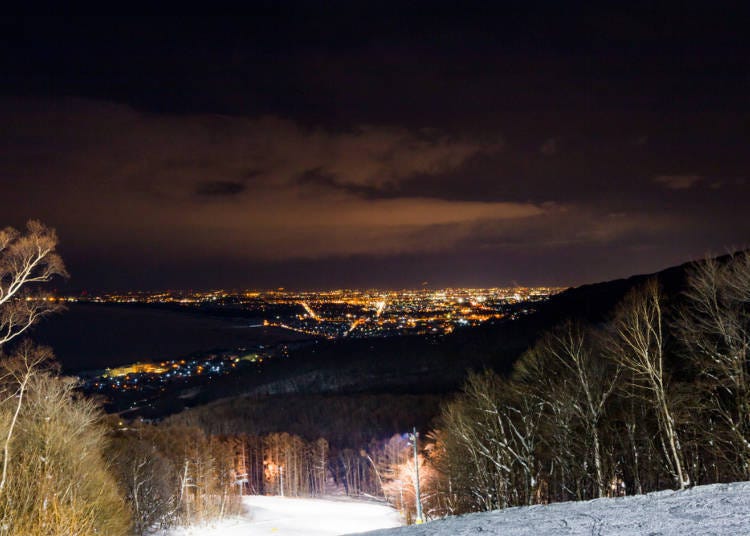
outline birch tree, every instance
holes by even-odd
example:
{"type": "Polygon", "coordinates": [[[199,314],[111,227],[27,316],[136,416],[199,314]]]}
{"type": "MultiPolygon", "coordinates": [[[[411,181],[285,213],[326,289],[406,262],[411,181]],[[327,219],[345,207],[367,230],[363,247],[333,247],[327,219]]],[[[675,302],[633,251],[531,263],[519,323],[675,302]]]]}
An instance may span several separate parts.
{"type": "Polygon", "coordinates": [[[654,409],[659,427],[660,438],[668,466],[679,488],[683,489],[691,483],[685,467],[678,429],[675,419],[675,409],[673,400],[670,394],[668,376],[665,366],[665,326],[662,294],[657,281],[652,279],[643,286],[630,292],[623,301],[613,322],[612,355],[622,368],[631,374],[633,385],[654,409]]]}
{"type": "Polygon", "coordinates": [[[568,321],[542,338],[538,344],[519,361],[515,373],[516,380],[526,386],[525,390],[545,403],[554,430],[552,435],[566,442],[557,446],[569,451],[569,430],[579,424],[585,432],[585,443],[593,461],[595,489],[596,496],[603,498],[606,494],[601,427],[608,401],[614,390],[619,377],[619,367],[612,364],[597,348],[592,331],[573,321],[568,321]],[[571,422],[571,416],[578,422],[571,422]]]}
{"type": "Polygon", "coordinates": [[[750,478],[750,252],[732,255],[725,263],[711,258],[696,265],[688,275],[688,288],[685,293],[686,301],[677,320],[677,331],[685,347],[688,359],[695,365],[699,375],[698,381],[708,406],[708,421],[717,425],[706,432],[719,455],[740,469],[733,476],[745,479],[750,478]]]}
{"type": "Polygon", "coordinates": [[[20,232],[10,227],[0,230],[0,347],[26,332],[38,319],[59,308],[56,304],[44,299],[37,289],[38,284],[49,282],[54,276],[67,276],[62,258],[56,253],[57,239],[55,231],[34,220],[28,222],[25,233],[20,232]]]}

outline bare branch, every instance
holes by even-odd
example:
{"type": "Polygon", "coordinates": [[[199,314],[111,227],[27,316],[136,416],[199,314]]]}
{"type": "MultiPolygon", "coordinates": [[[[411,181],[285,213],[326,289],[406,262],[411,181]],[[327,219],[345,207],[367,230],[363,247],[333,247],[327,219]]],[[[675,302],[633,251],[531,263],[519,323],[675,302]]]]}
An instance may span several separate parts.
{"type": "Polygon", "coordinates": [[[48,282],[55,276],[67,277],[67,273],[61,258],[55,251],[58,240],[55,231],[34,220],[30,220],[24,234],[12,228],[7,228],[0,231],[0,346],[11,341],[29,329],[39,318],[58,309],[57,304],[47,301],[32,289],[36,284],[48,282]]]}

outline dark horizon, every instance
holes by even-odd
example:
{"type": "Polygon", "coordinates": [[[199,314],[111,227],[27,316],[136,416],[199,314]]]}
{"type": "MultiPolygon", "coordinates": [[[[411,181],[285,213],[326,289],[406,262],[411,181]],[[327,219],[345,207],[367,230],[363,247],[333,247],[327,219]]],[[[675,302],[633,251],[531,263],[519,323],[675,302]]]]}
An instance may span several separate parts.
{"type": "Polygon", "coordinates": [[[302,286],[296,285],[236,286],[198,286],[194,285],[141,287],[96,287],[76,286],[75,278],[65,279],[55,278],[45,288],[58,296],[77,297],[88,296],[92,297],[105,294],[150,293],[168,292],[177,293],[205,293],[224,291],[229,293],[286,291],[287,292],[327,292],[339,290],[344,291],[379,291],[390,292],[423,290],[466,289],[517,288],[547,288],[570,289],[588,285],[593,285],[644,276],[654,275],[666,270],[710,258],[715,258],[747,250],[742,249],[714,255],[712,253],[673,264],[661,266],[652,271],[628,273],[620,277],[580,282],[576,284],[548,284],[543,282],[529,283],[517,280],[502,284],[472,285],[461,285],[441,284],[425,281],[410,286],[362,284],[358,285],[302,286]]]}
{"type": "Polygon", "coordinates": [[[750,37],[744,28],[745,14],[736,6],[684,4],[679,11],[666,6],[513,6],[502,9],[448,2],[395,4],[294,3],[256,5],[253,16],[228,18],[2,17],[0,104],[0,225],[20,226],[34,217],[57,229],[71,280],[57,288],[97,291],[180,288],[419,288],[425,280],[433,287],[573,286],[652,272],[709,255],[718,255],[750,246],[748,153],[750,105],[750,37]]]}

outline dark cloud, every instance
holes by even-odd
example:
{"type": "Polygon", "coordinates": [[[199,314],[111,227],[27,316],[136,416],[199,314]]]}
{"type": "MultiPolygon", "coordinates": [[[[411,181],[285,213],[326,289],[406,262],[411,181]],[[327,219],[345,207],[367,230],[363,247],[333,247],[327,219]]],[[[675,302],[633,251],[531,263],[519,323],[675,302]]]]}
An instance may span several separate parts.
{"type": "Polygon", "coordinates": [[[307,170],[298,175],[297,180],[300,186],[314,190],[321,189],[335,190],[361,197],[369,198],[398,197],[396,192],[395,185],[375,186],[376,185],[356,184],[348,183],[340,180],[334,175],[326,172],[323,167],[319,167],[307,170]]]}
{"type": "Polygon", "coordinates": [[[696,174],[682,174],[680,175],[660,175],[655,177],[654,181],[669,189],[676,190],[684,190],[689,189],[696,185],[699,182],[705,178],[696,174]]]}
{"type": "Polygon", "coordinates": [[[415,5],[343,5],[333,13],[301,5],[259,8],[258,17],[230,19],[12,18],[1,19],[0,156],[0,224],[20,225],[33,216],[58,228],[74,283],[84,286],[338,285],[405,284],[427,280],[451,284],[495,284],[511,281],[577,283],[658,268],[712,251],[741,246],[750,240],[747,129],[750,53],[742,16],[711,8],[620,7],[504,8],[503,16],[435,1],[427,14],[415,5]]]}
{"type": "Polygon", "coordinates": [[[240,194],[245,191],[246,187],[243,183],[232,181],[207,181],[199,183],[196,187],[196,194],[209,197],[230,197],[240,194]]]}
{"type": "Polygon", "coordinates": [[[345,188],[345,186],[339,182],[335,176],[329,173],[326,173],[322,167],[318,167],[310,169],[304,171],[297,176],[297,182],[302,185],[316,185],[325,187],[338,189],[345,188]]]}
{"type": "Polygon", "coordinates": [[[492,200],[439,199],[427,192],[394,196],[377,195],[379,191],[394,190],[418,177],[439,177],[462,168],[473,156],[498,152],[498,142],[397,127],[362,125],[343,130],[310,128],[279,117],[233,118],[214,116],[160,116],[136,111],[128,107],[82,100],[45,101],[12,99],[0,102],[14,126],[5,132],[34,138],[35,161],[24,168],[22,153],[9,156],[7,169],[23,169],[27,189],[13,191],[18,200],[36,201],[54,219],[81,232],[95,218],[100,230],[110,225],[109,240],[131,240],[138,224],[154,234],[143,238],[156,243],[166,237],[173,254],[181,246],[192,252],[194,241],[203,235],[206,244],[203,249],[215,256],[234,255],[232,248],[241,247],[245,255],[259,259],[319,258],[324,256],[373,253],[377,255],[450,248],[465,232],[455,232],[424,240],[422,231],[436,225],[459,225],[483,219],[520,219],[539,216],[544,211],[538,204],[492,200]],[[233,198],[232,210],[214,203],[200,203],[203,198],[233,198]],[[57,123],[52,129],[42,116],[55,114],[57,123]],[[137,219],[126,227],[119,227],[123,216],[137,219]],[[204,180],[207,174],[228,177],[221,180],[204,180]],[[182,241],[171,233],[191,237],[182,241]],[[191,229],[199,221],[203,229],[191,229]],[[48,194],[54,188],[54,203],[48,194]]]}
{"type": "MultiPolygon", "coordinates": [[[[456,266],[455,255],[467,260],[455,274],[455,283],[474,281],[473,263],[496,263],[498,281],[522,281],[541,270],[529,262],[546,264],[552,281],[584,282],[589,275],[605,278],[651,267],[745,242],[750,226],[741,216],[749,185],[739,179],[723,179],[721,189],[691,175],[662,173],[672,165],[673,149],[662,152],[632,143],[629,133],[608,137],[566,136],[566,148],[551,159],[539,152],[538,140],[520,141],[513,135],[499,132],[490,139],[457,131],[452,134],[386,125],[335,129],[308,126],[280,117],[165,116],[139,112],[127,106],[84,100],[0,99],[6,126],[2,139],[12,147],[0,160],[4,215],[15,225],[36,216],[57,227],[65,243],[71,244],[73,274],[112,287],[112,281],[140,272],[139,259],[149,258],[149,269],[137,281],[148,281],[148,274],[165,274],[152,266],[198,267],[198,272],[244,273],[237,285],[276,285],[272,275],[293,266],[351,265],[347,258],[372,258],[371,269],[359,269],[360,284],[382,277],[383,266],[392,265],[394,281],[401,281],[399,266],[424,255],[425,280],[441,266],[456,266]],[[573,251],[588,268],[580,272],[557,264],[573,251]],[[623,260],[621,264],[600,261],[604,250],[623,260]],[[120,265],[118,251],[142,252],[120,265]],[[231,198],[232,205],[204,201],[231,198]],[[224,178],[206,181],[206,175],[224,178]]],[[[716,178],[732,166],[713,157],[691,167],[716,178]]],[[[333,271],[325,274],[304,273],[297,285],[322,284],[333,271]]],[[[646,147],[659,146],[664,138],[654,131],[646,147]]],[[[147,286],[169,285],[174,272],[147,286]]],[[[686,168],[692,154],[682,160],[686,168]]]]}

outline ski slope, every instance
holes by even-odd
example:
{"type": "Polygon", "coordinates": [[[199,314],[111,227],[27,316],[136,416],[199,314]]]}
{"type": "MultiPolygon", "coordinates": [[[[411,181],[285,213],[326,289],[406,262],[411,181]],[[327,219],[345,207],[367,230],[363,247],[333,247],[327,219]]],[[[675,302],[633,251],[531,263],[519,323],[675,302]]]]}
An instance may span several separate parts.
{"type": "Polygon", "coordinates": [[[664,491],[630,497],[579,502],[558,503],[545,506],[520,507],[485,513],[472,514],[428,522],[423,525],[371,532],[366,536],[458,536],[482,534],[495,534],[507,536],[546,535],[609,535],[627,536],[644,535],[676,536],[699,535],[750,535],[750,482],[701,486],[680,492],[664,491]]]}
{"type": "Polygon", "coordinates": [[[381,503],[338,499],[316,499],[288,498],[273,496],[248,496],[243,499],[246,511],[245,515],[225,520],[212,525],[172,529],[167,535],[172,536],[254,536],[258,535],[281,536],[332,536],[400,526],[402,522],[399,513],[392,508],[381,503]]]}

